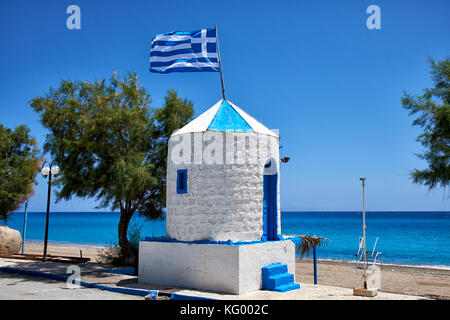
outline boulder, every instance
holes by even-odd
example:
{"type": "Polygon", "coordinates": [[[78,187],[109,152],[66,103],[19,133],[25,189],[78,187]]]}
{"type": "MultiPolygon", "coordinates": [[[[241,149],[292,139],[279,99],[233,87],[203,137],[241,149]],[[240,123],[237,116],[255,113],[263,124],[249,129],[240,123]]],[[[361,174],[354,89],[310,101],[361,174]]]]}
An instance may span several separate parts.
{"type": "Polygon", "coordinates": [[[10,228],[6,226],[0,226],[0,254],[15,254],[19,253],[20,250],[22,245],[22,240],[20,232],[16,230],[10,228]]]}

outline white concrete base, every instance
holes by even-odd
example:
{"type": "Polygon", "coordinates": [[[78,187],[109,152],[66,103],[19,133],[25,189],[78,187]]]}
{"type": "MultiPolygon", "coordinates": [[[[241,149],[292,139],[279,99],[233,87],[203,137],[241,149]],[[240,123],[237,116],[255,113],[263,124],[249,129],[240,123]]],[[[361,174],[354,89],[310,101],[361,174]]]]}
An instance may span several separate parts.
{"type": "Polygon", "coordinates": [[[142,283],[191,288],[210,291],[237,294],[242,294],[262,289],[261,267],[277,263],[287,264],[289,273],[295,274],[295,245],[290,239],[281,241],[273,241],[236,245],[187,243],[177,242],[141,241],[139,248],[139,282],[142,283]]]}
{"type": "Polygon", "coordinates": [[[378,291],[376,288],[367,288],[369,289],[361,288],[354,288],[353,291],[353,295],[357,296],[374,297],[377,295],[378,291]]]}

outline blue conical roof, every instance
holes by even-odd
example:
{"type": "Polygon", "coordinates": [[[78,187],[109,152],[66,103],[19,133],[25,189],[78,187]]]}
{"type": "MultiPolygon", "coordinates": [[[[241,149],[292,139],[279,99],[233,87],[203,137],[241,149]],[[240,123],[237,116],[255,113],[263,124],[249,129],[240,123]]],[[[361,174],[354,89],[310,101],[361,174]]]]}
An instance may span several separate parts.
{"type": "Polygon", "coordinates": [[[252,132],[264,134],[279,138],[278,134],[266,127],[237,106],[228,100],[220,100],[213,106],[194,119],[182,128],[175,131],[171,136],[195,132],[204,132],[208,130],[224,132],[252,132]]]}
{"type": "Polygon", "coordinates": [[[210,124],[208,127],[209,130],[222,131],[249,132],[254,130],[252,128],[244,119],[226,100],[222,100],[222,102],[210,124]]]}

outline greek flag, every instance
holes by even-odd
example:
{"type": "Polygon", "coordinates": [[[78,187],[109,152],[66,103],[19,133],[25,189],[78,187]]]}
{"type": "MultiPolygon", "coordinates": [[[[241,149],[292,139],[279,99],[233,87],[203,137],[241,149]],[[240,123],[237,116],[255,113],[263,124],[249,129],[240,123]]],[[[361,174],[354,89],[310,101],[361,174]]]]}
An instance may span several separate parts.
{"type": "Polygon", "coordinates": [[[218,72],[219,70],[217,47],[216,27],[213,28],[203,29],[191,32],[171,32],[155,36],[152,40],[152,44],[150,54],[150,71],[158,73],[185,72],[200,72],[205,71],[218,72]]]}

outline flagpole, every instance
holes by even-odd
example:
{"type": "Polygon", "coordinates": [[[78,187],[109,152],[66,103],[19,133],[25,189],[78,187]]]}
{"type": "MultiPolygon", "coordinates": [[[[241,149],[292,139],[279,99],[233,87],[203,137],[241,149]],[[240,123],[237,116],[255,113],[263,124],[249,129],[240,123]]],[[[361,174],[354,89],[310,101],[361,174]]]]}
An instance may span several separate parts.
{"type": "Polygon", "coordinates": [[[366,178],[360,178],[360,179],[362,182],[363,205],[363,252],[364,264],[363,281],[364,289],[367,289],[367,280],[366,269],[367,271],[366,262],[366,233],[365,214],[365,193],[364,191],[366,178]]]}
{"type": "Polygon", "coordinates": [[[223,100],[226,100],[224,84],[222,68],[220,53],[219,44],[217,29],[217,27],[215,24],[216,34],[216,40],[218,56],[219,67],[221,82],[222,90],[223,100]]]}

